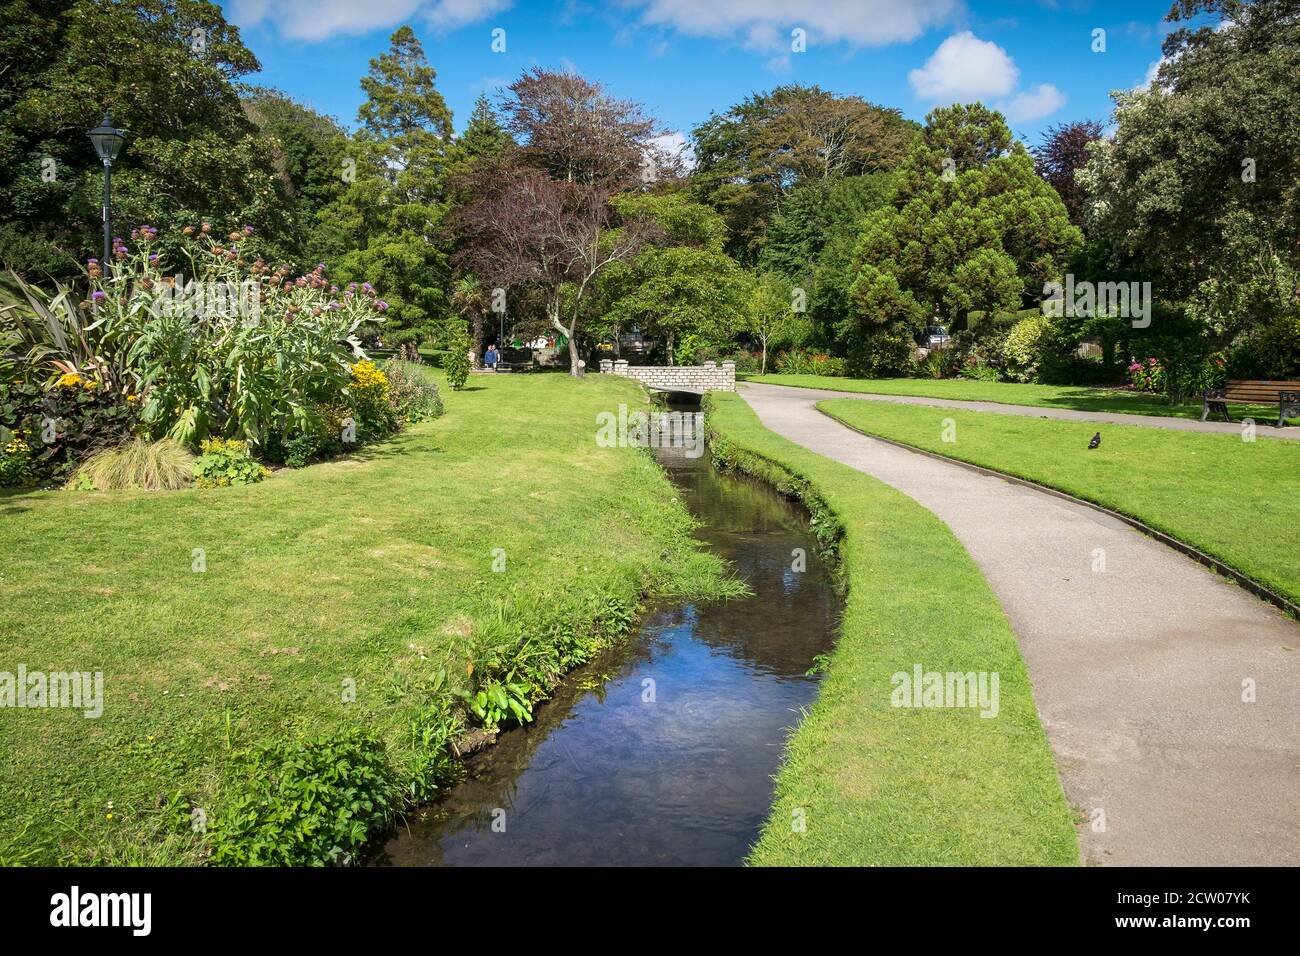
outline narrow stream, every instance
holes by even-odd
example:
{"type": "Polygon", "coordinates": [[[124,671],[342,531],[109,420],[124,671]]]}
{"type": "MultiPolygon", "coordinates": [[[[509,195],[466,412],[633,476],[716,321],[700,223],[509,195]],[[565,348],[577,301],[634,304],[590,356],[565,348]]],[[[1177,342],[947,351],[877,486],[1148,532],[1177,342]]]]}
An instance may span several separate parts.
{"type": "Polygon", "coordinates": [[[502,733],[498,743],[471,760],[468,778],[437,804],[408,821],[375,856],[377,865],[736,865],[743,861],[769,811],[774,775],[789,731],[816,693],[818,678],[806,676],[815,656],[830,649],[841,609],[828,568],[818,558],[804,513],[763,485],[715,472],[707,454],[694,460],[666,450],[658,456],[691,512],[703,523],[697,535],[709,548],[733,564],[753,590],[753,597],[653,612],[629,640],[568,677],[527,728],[502,733]],[[797,549],[801,549],[807,568],[796,571],[797,549]]]}

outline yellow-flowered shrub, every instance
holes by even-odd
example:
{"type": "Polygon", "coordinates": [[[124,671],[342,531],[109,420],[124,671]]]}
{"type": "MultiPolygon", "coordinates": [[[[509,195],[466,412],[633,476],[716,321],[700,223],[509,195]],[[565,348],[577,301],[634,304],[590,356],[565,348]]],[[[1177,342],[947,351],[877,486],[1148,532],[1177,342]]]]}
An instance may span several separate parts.
{"type": "Polygon", "coordinates": [[[35,477],[31,461],[31,449],[21,432],[9,432],[4,435],[4,429],[0,429],[0,437],[3,441],[0,445],[0,486],[25,486],[33,483],[35,477]]]}
{"type": "Polygon", "coordinates": [[[389,381],[387,375],[370,360],[363,360],[351,366],[352,382],[350,388],[356,422],[357,439],[362,442],[383,438],[396,431],[399,423],[389,401],[389,381]]]}

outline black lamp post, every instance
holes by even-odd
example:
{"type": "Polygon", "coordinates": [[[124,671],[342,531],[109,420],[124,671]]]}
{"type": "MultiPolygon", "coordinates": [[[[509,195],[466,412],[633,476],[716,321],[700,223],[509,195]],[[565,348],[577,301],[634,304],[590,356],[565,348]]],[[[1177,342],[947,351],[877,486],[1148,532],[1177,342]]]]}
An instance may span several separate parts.
{"type": "Polygon", "coordinates": [[[107,113],[99,126],[89,131],[88,135],[104,167],[103,210],[103,253],[102,268],[107,275],[111,254],[111,170],[112,164],[119,154],[124,143],[126,131],[114,128],[111,116],[107,113]]]}

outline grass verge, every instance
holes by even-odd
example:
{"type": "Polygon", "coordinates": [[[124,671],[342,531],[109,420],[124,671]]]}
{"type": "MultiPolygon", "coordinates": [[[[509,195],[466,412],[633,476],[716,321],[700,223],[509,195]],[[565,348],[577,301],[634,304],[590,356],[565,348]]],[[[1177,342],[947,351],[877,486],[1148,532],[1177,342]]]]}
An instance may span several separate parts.
{"type": "Polygon", "coordinates": [[[1249,443],[1236,436],[1180,432],[1136,426],[1068,422],[841,399],[819,402],[817,408],[856,429],[1055,488],[1130,516],[1210,555],[1294,603],[1300,603],[1300,579],[1295,560],[1295,529],[1300,527],[1300,501],[1290,492],[1300,467],[1300,446],[1288,441],[1258,440],[1249,443]],[[943,442],[945,418],[955,423],[955,441],[943,442]],[[1100,448],[1089,451],[1086,445],[1097,430],[1103,435],[1100,448]]]}
{"type": "Polygon", "coordinates": [[[348,459],[280,473],[249,487],[165,492],[14,492],[0,495],[0,670],[104,672],[103,715],[92,720],[71,709],[0,709],[0,863],[315,863],[345,860],[409,801],[430,799],[454,772],[450,741],[479,724],[458,696],[514,686],[532,701],[556,678],[626,631],[647,594],[712,596],[730,587],[719,561],[696,548],[691,520],[653,460],[642,451],[596,447],[595,414],[646,401],[640,387],[617,379],[538,375],[479,377],[463,392],[444,391],[448,413],[348,459]]]}
{"type": "Polygon", "coordinates": [[[869,476],[812,453],[765,429],[739,395],[710,394],[707,418],[714,455],[720,463],[752,474],[805,501],[824,540],[835,540],[848,593],[841,634],[817,700],[792,737],[777,779],[773,811],[749,862],[759,865],[1077,865],[1079,858],[1076,834],[1013,632],[980,571],[948,528],[919,504],[869,476]],[[1000,683],[998,716],[987,719],[971,708],[915,708],[891,706],[895,673],[911,673],[918,663],[928,672],[997,672],[1000,683]]]}
{"type": "MultiPolygon", "coordinates": [[[[960,379],[856,379],[830,376],[769,374],[737,376],[747,381],[837,391],[884,395],[998,403],[1023,406],[1182,418],[1200,420],[1203,405],[1199,400],[1171,406],[1162,396],[1113,388],[989,382],[960,379]]],[[[1251,417],[1262,424],[1276,424],[1278,406],[1231,405],[1230,409],[1235,419],[1251,417]]]]}

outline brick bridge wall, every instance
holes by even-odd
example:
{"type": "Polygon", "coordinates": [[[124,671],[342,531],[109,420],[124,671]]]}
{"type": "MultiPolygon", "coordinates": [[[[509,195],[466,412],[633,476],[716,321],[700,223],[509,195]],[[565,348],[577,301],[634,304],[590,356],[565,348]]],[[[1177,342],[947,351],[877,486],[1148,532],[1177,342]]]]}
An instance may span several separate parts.
{"type": "Polygon", "coordinates": [[[699,366],[630,366],[626,360],[601,359],[600,372],[635,379],[649,388],[665,391],[676,391],[702,393],[708,391],[735,391],[735,362],[726,361],[719,365],[711,360],[699,366]]]}

